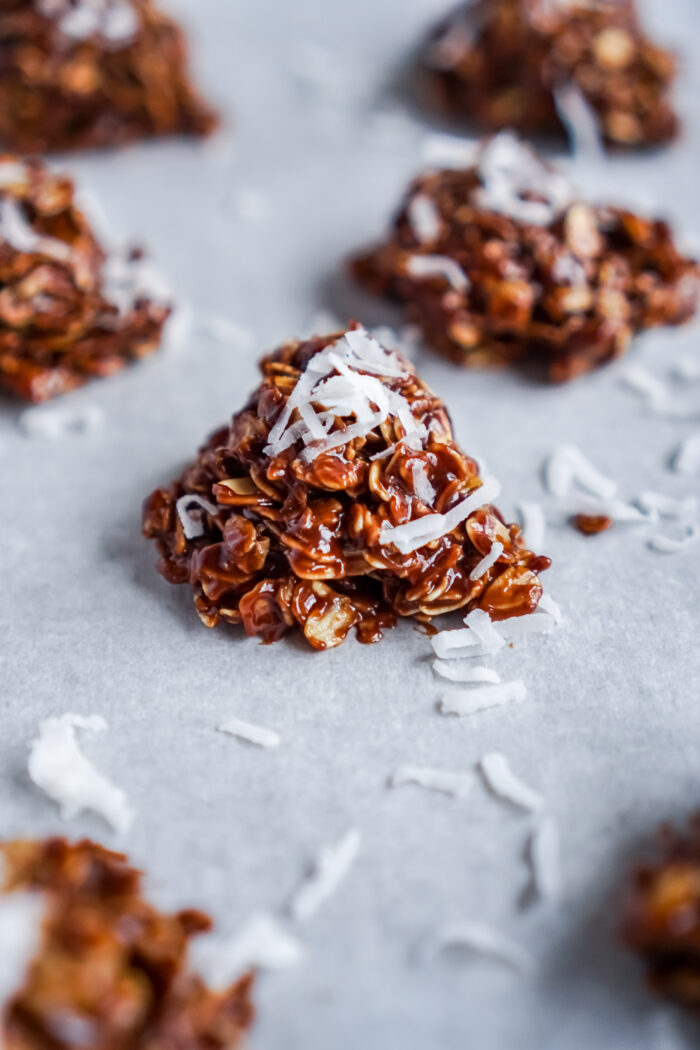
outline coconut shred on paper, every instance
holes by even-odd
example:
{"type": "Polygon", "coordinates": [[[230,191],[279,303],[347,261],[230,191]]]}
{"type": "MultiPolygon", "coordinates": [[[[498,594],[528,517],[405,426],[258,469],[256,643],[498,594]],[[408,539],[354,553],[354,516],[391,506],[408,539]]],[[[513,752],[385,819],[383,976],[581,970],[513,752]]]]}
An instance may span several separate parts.
{"type": "Polygon", "coordinates": [[[68,713],[58,717],[49,718],[40,723],[38,737],[31,743],[28,767],[31,780],[59,805],[63,818],[70,819],[85,811],[91,811],[100,816],[119,833],[126,833],[132,825],[134,816],[123,791],[101,775],[80,750],[76,735],[77,729],[93,732],[105,732],[108,724],[100,715],[84,716],[68,713]]]}
{"type": "Polygon", "coordinates": [[[289,915],[298,921],[309,920],[338,888],[354,863],[360,850],[361,836],[357,829],[351,829],[334,845],[322,847],[312,870],[292,897],[288,907],[289,915]]]}
{"type": "Polygon", "coordinates": [[[288,969],[300,963],[304,956],[304,949],[300,941],[283,928],[275,917],[265,912],[255,912],[239,931],[227,938],[216,932],[199,937],[192,943],[191,958],[193,968],[210,987],[225,988],[250,970],[276,971],[288,969]]]}

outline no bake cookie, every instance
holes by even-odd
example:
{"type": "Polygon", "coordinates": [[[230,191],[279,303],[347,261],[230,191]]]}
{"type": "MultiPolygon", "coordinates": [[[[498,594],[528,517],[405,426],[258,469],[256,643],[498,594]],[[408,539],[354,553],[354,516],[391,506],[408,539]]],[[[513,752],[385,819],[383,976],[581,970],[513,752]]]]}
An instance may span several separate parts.
{"type": "Polygon", "coordinates": [[[86,840],[73,845],[59,838],[41,842],[15,841],[0,847],[3,864],[3,892],[0,896],[0,923],[3,939],[3,966],[0,983],[4,1001],[2,1042],[6,1050],[76,1050],[79,1046],[99,1050],[236,1050],[252,1020],[249,975],[223,991],[211,991],[188,965],[188,941],[211,928],[209,917],[195,910],[166,916],[147,902],[142,895],[141,876],[122,856],[86,840]]]}
{"type": "Polygon", "coordinates": [[[618,147],[657,146],[674,138],[679,126],[669,98],[676,71],[675,57],[650,41],[642,29],[634,0],[480,0],[462,7],[434,31],[423,54],[423,70],[430,97],[442,110],[491,130],[513,128],[523,133],[560,133],[584,119],[593,124],[604,143],[618,147]]]}
{"type": "Polygon", "coordinates": [[[481,478],[477,464],[455,444],[446,408],[399,354],[386,349],[356,325],[345,332],[286,344],[262,361],[263,382],[228,426],[214,433],[195,460],[172,486],[156,490],[144,503],[144,535],[156,541],[161,557],[158,569],[169,582],[192,586],[196,609],[205,625],[242,624],[247,633],[271,643],[296,626],[316,650],[338,646],[354,626],[361,642],[373,642],[401,615],[427,621],[446,612],[479,607],[496,620],[535,611],[543,591],[539,576],[550,560],[527,549],[518,526],[506,524],[493,503],[500,489],[494,478],[481,478]]]}
{"type": "Polygon", "coordinates": [[[352,261],[352,273],[368,290],[405,306],[410,320],[419,326],[428,345],[457,363],[468,365],[518,363],[558,381],[571,379],[622,354],[636,332],[653,326],[682,324],[695,313],[700,292],[700,269],[696,261],[679,253],[667,223],[618,207],[594,205],[579,199],[564,175],[548,166],[510,133],[504,132],[479,147],[472,166],[464,170],[432,170],[416,179],[409,188],[386,240],[352,261]]]}
{"type": "Polygon", "coordinates": [[[105,252],[76,202],[72,180],[51,172],[39,161],[25,162],[10,156],[0,157],[0,391],[37,403],[78,387],[91,378],[109,375],[156,349],[171,308],[162,282],[138,252],[105,252]]]}
{"type": "Polygon", "coordinates": [[[700,1006],[700,818],[695,818],[686,832],[682,833],[668,827],[664,829],[650,857],[636,869],[627,890],[624,905],[623,934],[628,945],[643,957],[650,986],[661,995],[697,1010],[700,1006]]]}
{"type": "Polygon", "coordinates": [[[217,125],[216,114],[195,91],[189,77],[185,36],[178,25],[149,0],[4,0],[0,14],[0,147],[22,154],[117,146],[141,138],[174,134],[205,135],[217,125]]]}

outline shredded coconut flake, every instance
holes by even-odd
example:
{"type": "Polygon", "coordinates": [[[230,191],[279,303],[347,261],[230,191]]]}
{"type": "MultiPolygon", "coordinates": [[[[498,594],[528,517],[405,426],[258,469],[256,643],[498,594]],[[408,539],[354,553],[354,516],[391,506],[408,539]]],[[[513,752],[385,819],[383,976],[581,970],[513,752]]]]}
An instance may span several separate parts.
{"type": "Polygon", "coordinates": [[[505,756],[498,752],[493,752],[484,756],[480,761],[479,766],[488,787],[493,793],[519,807],[531,812],[539,811],[543,805],[543,800],[540,795],[521,780],[513,773],[505,756]]]}
{"type": "Polygon", "coordinates": [[[662,415],[669,419],[680,421],[695,421],[700,420],[700,403],[691,404],[673,399],[665,409],[660,410],[662,415]]]}
{"type": "Polygon", "coordinates": [[[474,609],[464,618],[464,623],[475,633],[482,648],[491,652],[495,652],[503,646],[504,642],[488,614],[484,610],[474,609]]]}
{"type": "Polygon", "coordinates": [[[581,514],[587,516],[606,516],[619,523],[648,523],[655,516],[654,512],[648,512],[641,510],[633,504],[617,498],[606,499],[592,497],[581,494],[569,497],[563,501],[562,508],[567,515],[572,516],[581,514]]]}
{"type": "MultiPolygon", "coordinates": [[[[672,369],[672,375],[677,379],[683,382],[691,383],[700,381],[700,359],[693,358],[689,356],[684,356],[675,363],[672,369]]],[[[0,181],[2,177],[2,172],[0,167],[0,181]]]]}
{"type": "Polygon", "coordinates": [[[125,44],[137,34],[139,29],[139,20],[135,8],[129,3],[113,3],[106,13],[102,24],[101,31],[106,40],[115,44],[125,44]]]}
{"type": "Polygon", "coordinates": [[[555,450],[545,465],[545,479],[547,487],[552,495],[562,498],[570,494],[574,483],[594,495],[603,499],[609,499],[615,496],[618,487],[616,483],[599,472],[575,446],[565,445],[555,450]]]}
{"type": "Polygon", "coordinates": [[[461,949],[489,958],[506,965],[523,974],[529,974],[534,970],[535,964],[530,954],[514,941],[497,931],[479,922],[467,920],[447,925],[436,932],[431,940],[429,948],[431,954],[448,950],[461,949]]]}
{"type": "Polygon", "coordinates": [[[530,837],[529,852],[534,886],[541,899],[557,901],[560,897],[562,889],[560,845],[558,827],[553,817],[544,817],[538,824],[530,837]]]}
{"type": "Polygon", "coordinates": [[[473,688],[456,690],[441,699],[440,709],[443,714],[452,714],[460,716],[476,714],[489,709],[524,700],[527,694],[526,685],[520,680],[513,681],[473,688]]]}
{"type": "MultiPolygon", "coordinates": [[[[470,658],[490,655],[497,650],[493,649],[484,651],[475,632],[470,629],[465,628],[440,632],[430,638],[432,649],[440,659],[450,659],[466,657],[470,658]]],[[[498,648],[502,646],[503,640],[498,648]]]]}
{"type": "Polygon", "coordinates": [[[31,744],[28,767],[31,780],[60,806],[63,818],[69,819],[89,809],[105,819],[118,832],[127,832],[133,821],[133,815],[123,791],[104,778],[81,752],[77,742],[75,730],[80,729],[96,732],[107,730],[107,724],[101,716],[82,716],[68,713],[62,716],[47,719],[39,724],[39,737],[31,744]]]}
{"type": "Polygon", "coordinates": [[[506,640],[514,640],[535,634],[550,633],[559,622],[557,616],[540,603],[543,611],[538,611],[527,616],[511,617],[494,623],[483,610],[473,610],[465,620],[469,628],[440,632],[431,638],[431,644],[436,655],[442,659],[460,659],[493,654],[503,647],[506,640]]]}
{"type": "Polygon", "coordinates": [[[519,513],[524,539],[529,548],[534,551],[540,550],[543,546],[546,529],[545,516],[541,505],[535,502],[522,502],[519,506],[519,513]]]}
{"type": "Polygon", "coordinates": [[[28,170],[25,164],[12,160],[0,161],[0,187],[7,188],[16,185],[20,185],[26,182],[28,175],[28,170]]]}
{"type": "Polygon", "coordinates": [[[205,531],[203,523],[198,519],[193,518],[187,509],[194,505],[198,506],[213,516],[218,513],[218,507],[200,495],[189,493],[179,498],[176,503],[176,511],[183,528],[186,540],[191,540],[202,536],[205,531]]]}
{"type": "Polygon", "coordinates": [[[406,262],[406,271],[409,276],[418,279],[430,279],[436,277],[444,278],[456,292],[467,292],[471,286],[469,279],[462,268],[449,256],[441,255],[411,255],[406,262]]]}
{"type": "Polygon", "coordinates": [[[360,831],[352,828],[337,844],[322,848],[315,864],[314,869],[292,898],[289,907],[290,916],[299,921],[306,920],[312,917],[322,905],[336,890],[344,879],[359,853],[361,841],[360,831]]]}
{"type": "Polygon", "coordinates": [[[0,203],[0,238],[21,253],[35,253],[42,254],[61,262],[65,262],[70,259],[72,252],[70,246],[63,241],[52,237],[40,235],[35,231],[26,217],[20,204],[12,198],[4,198],[0,203]]]}
{"type": "Polygon", "coordinates": [[[674,538],[658,533],[649,538],[648,544],[651,549],[657,552],[667,554],[672,554],[679,553],[686,550],[697,542],[700,538],[700,525],[693,523],[687,527],[684,537],[678,538],[674,538]]]}
{"type": "Polygon", "coordinates": [[[440,214],[433,200],[425,194],[419,193],[412,198],[408,206],[408,218],[412,231],[420,244],[431,244],[439,239],[441,230],[441,219],[440,214]]]}
{"type": "Polygon", "coordinates": [[[72,433],[83,433],[95,430],[104,423],[104,410],[96,405],[85,405],[85,406],[70,408],[62,406],[38,406],[26,410],[18,417],[17,424],[21,431],[28,437],[56,440],[72,433]]]}
{"type": "Polygon", "coordinates": [[[477,167],[483,185],[472,193],[478,207],[507,215],[526,224],[548,226],[573,200],[572,187],[564,175],[548,168],[531,149],[524,145],[512,132],[504,131],[497,135],[481,149],[477,167]]]}
{"type": "Polygon", "coordinates": [[[211,988],[222,989],[226,988],[249,970],[277,971],[296,966],[302,959],[305,953],[301,942],[289,933],[268,913],[260,912],[254,914],[240,931],[232,937],[224,938],[219,934],[214,933],[195,938],[190,949],[192,967],[211,988]]]}
{"type": "Polygon", "coordinates": [[[470,574],[469,579],[475,581],[481,579],[498,560],[503,553],[504,547],[500,541],[494,541],[489,552],[480,560],[470,574]]]}
{"type": "Polygon", "coordinates": [[[567,132],[572,153],[577,160],[599,162],[605,159],[605,151],[601,135],[599,118],[586,99],[580,88],[571,81],[554,89],[554,99],[558,114],[567,132]]]}
{"type": "Polygon", "coordinates": [[[138,33],[140,21],[134,6],[126,0],[79,0],[73,5],[67,0],[36,0],[37,9],[48,18],[57,19],[60,31],[67,37],[80,41],[88,39],[92,36],[99,35],[107,42],[119,46],[124,46],[138,33]]]}
{"type": "Polygon", "coordinates": [[[677,473],[689,475],[700,474],[700,430],[692,434],[684,440],[675,452],[672,458],[671,467],[677,473]]]}
{"type": "Polygon", "coordinates": [[[483,480],[482,485],[444,514],[437,513],[425,515],[409,522],[395,527],[383,527],[379,537],[382,545],[392,544],[403,554],[408,554],[431,542],[438,540],[452,531],[473,512],[496,498],[500,492],[500,485],[494,477],[488,477],[483,480]]]}
{"type": "Polygon", "coordinates": [[[430,132],[423,140],[421,151],[423,160],[426,164],[443,168],[460,169],[470,167],[475,161],[478,150],[478,142],[447,134],[430,132]]]}
{"type": "Polygon", "coordinates": [[[180,301],[172,310],[165,324],[163,332],[162,345],[163,349],[174,355],[178,354],[187,347],[192,337],[195,326],[195,314],[191,304],[185,301],[180,301]]]}
{"type": "Polygon", "coordinates": [[[469,773],[452,772],[428,767],[421,767],[409,765],[402,765],[392,776],[390,780],[390,786],[395,788],[409,784],[414,784],[426,789],[462,798],[470,792],[473,784],[473,779],[469,773]]]}
{"type": "Polygon", "coordinates": [[[431,638],[431,644],[437,656],[444,659],[462,655],[458,650],[468,650],[464,655],[469,657],[491,655],[501,649],[505,643],[489,617],[483,610],[475,609],[464,620],[467,628],[440,632],[431,638]]]}
{"type": "Polygon", "coordinates": [[[646,513],[674,519],[683,518],[696,515],[700,506],[700,502],[696,496],[689,496],[678,499],[665,494],[646,491],[639,497],[638,503],[646,513]]]}
{"type": "Polygon", "coordinates": [[[484,666],[471,667],[459,661],[449,661],[435,660],[432,665],[435,673],[446,680],[464,683],[483,683],[498,684],[502,680],[496,671],[484,666]]]}
{"type": "Polygon", "coordinates": [[[428,506],[432,506],[436,497],[436,492],[428,477],[425,464],[419,461],[414,461],[411,468],[415,496],[428,506]]]}
{"type": "Polygon", "coordinates": [[[274,731],[237,719],[231,719],[217,728],[219,732],[233,736],[264,748],[277,748],[281,742],[281,737],[274,731]]]}
{"type": "Polygon", "coordinates": [[[425,427],[416,420],[406,399],[381,381],[378,377],[403,377],[407,374],[399,357],[394,353],[386,350],[363,329],[347,331],[338,341],[312,357],[297,382],[270,434],[264,451],[271,458],[300,441],[305,447],[301,458],[308,463],[321,454],[345,445],[356,438],[364,438],[389,417],[397,419],[402,426],[405,438],[420,440],[426,435],[425,427]],[[337,417],[353,417],[357,422],[332,431],[337,417]],[[300,417],[297,422],[291,422],[295,411],[300,417]]]}
{"type": "Polygon", "coordinates": [[[537,611],[529,615],[510,617],[495,623],[494,626],[497,632],[506,640],[513,641],[533,635],[552,633],[558,622],[556,615],[547,611],[542,611],[541,601],[537,611]]]}
{"type": "Polygon", "coordinates": [[[574,287],[586,286],[586,273],[583,264],[570,252],[563,251],[556,259],[552,268],[551,273],[553,278],[557,283],[574,287]]]}
{"type": "Polygon", "coordinates": [[[630,365],[620,376],[620,381],[625,387],[642,396],[651,410],[671,419],[684,420],[700,418],[700,406],[686,403],[678,399],[665,383],[642,367],[637,365],[630,365]]]}
{"type": "Polygon", "coordinates": [[[5,1006],[24,985],[31,963],[39,954],[42,936],[42,927],[46,913],[46,899],[38,893],[24,892],[0,894],[0,1010],[4,1011],[5,1006]]]}
{"type": "Polygon", "coordinates": [[[640,365],[628,365],[620,375],[619,380],[624,387],[640,395],[654,408],[659,409],[666,408],[670,399],[670,394],[667,387],[662,381],[640,365]]]}
{"type": "Polygon", "coordinates": [[[555,625],[560,626],[563,621],[563,616],[561,608],[558,602],[548,594],[544,593],[541,598],[537,610],[549,614],[553,618],[555,625]]]}
{"type": "Polygon", "coordinates": [[[172,289],[161,273],[146,258],[135,257],[129,248],[114,248],[108,255],[104,268],[104,295],[107,301],[116,307],[120,315],[128,315],[140,301],[150,300],[156,304],[164,306],[170,305],[172,298],[172,289]]]}

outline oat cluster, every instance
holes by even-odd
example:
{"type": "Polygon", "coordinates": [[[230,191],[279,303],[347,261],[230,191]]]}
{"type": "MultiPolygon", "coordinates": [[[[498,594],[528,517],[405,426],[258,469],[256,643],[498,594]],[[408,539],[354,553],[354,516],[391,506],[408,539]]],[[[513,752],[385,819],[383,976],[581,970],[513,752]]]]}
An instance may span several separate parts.
{"type": "Polygon", "coordinates": [[[695,818],[686,833],[680,833],[668,827],[663,830],[655,855],[637,869],[627,890],[623,931],[627,943],[644,958],[650,985],[659,993],[682,1004],[696,1009],[700,1008],[700,819],[695,818]]]}
{"type": "Polygon", "coordinates": [[[187,955],[190,938],[211,928],[208,916],[191,910],[167,916],[149,904],[142,895],[140,873],[128,865],[125,857],[86,840],[73,845],[56,838],[39,842],[17,841],[2,846],[5,892],[32,892],[44,898],[46,908],[39,951],[31,964],[24,984],[7,1005],[3,1041],[6,1050],[59,1050],[86,1046],[94,1050],[235,1050],[253,1019],[249,997],[251,978],[247,976],[229,989],[213,993],[188,967],[187,955]]]}
{"type": "Polygon", "coordinates": [[[170,307],[161,294],[155,294],[149,270],[138,252],[123,257],[105,252],[76,202],[71,179],[51,173],[40,161],[21,161],[11,156],[0,157],[0,389],[25,400],[40,402],[80,386],[90,378],[110,375],[157,348],[170,307]]]}
{"type": "Polygon", "coordinates": [[[524,133],[561,133],[568,122],[566,94],[573,90],[597,122],[602,140],[614,147],[640,147],[662,145],[675,137],[679,126],[669,98],[676,71],[675,57],[650,42],[640,25],[635,0],[480,0],[463,8],[436,29],[425,51],[423,62],[430,97],[443,109],[455,116],[469,119],[490,130],[512,128],[524,133]]]}
{"type": "Polygon", "coordinates": [[[242,624],[247,633],[270,643],[297,626],[316,650],[339,645],[354,626],[362,642],[372,642],[401,615],[427,621],[450,611],[480,607],[497,620],[534,611],[543,591],[538,575],[550,562],[526,549],[519,527],[507,524],[488,498],[482,506],[477,493],[483,482],[476,463],[455,444],[445,407],[402,358],[381,348],[357,326],[348,333],[287,343],[262,361],[263,382],[228,426],[214,433],[190,467],[168,488],[157,489],[145,503],[143,525],[146,536],[156,541],[161,557],[158,570],[172,583],[191,585],[200,619],[210,628],[220,623],[242,624]],[[339,364],[320,381],[327,383],[314,402],[297,396],[320,359],[336,352],[339,364]],[[340,347],[354,334],[375,356],[350,368],[341,357],[340,347]],[[473,580],[474,569],[499,543],[503,547],[493,564],[473,580]],[[460,521],[459,507],[471,496],[475,509],[460,521]],[[300,407],[284,412],[292,396],[300,407]],[[379,423],[383,399],[390,406],[379,423]],[[283,430],[273,451],[269,444],[283,430]]]}
{"type": "Polygon", "coordinates": [[[370,291],[405,306],[409,319],[419,326],[428,345],[452,360],[464,365],[518,364],[556,381],[572,379],[623,354],[635,333],[654,326],[683,324],[695,313],[700,293],[700,269],[696,261],[679,253],[667,223],[619,207],[592,205],[581,200],[560,176],[506,132],[482,146],[472,166],[464,170],[436,170],[420,176],[410,186],[386,240],[352,261],[353,274],[370,291]]]}
{"type": "Polygon", "coordinates": [[[152,0],[75,0],[3,0],[0,16],[0,146],[18,153],[29,154],[115,146],[146,137],[174,134],[205,135],[217,125],[216,115],[192,87],[188,71],[186,39],[178,25],[159,10],[152,0]]]}

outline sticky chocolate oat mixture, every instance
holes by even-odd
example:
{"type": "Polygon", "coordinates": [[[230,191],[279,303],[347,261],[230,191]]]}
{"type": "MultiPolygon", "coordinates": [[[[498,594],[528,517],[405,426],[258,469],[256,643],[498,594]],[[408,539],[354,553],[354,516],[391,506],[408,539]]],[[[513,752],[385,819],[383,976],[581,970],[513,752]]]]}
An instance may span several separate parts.
{"type": "Polygon", "coordinates": [[[10,156],[0,156],[0,390],[29,401],[40,402],[79,386],[92,377],[107,376],[156,349],[170,310],[156,277],[138,253],[106,255],[75,201],[72,181],[52,173],[38,161],[24,162],[10,156]]]}
{"type": "Polygon", "coordinates": [[[150,0],[3,0],[0,12],[0,147],[26,154],[116,146],[145,137],[174,134],[205,135],[216,126],[217,117],[192,86],[188,71],[186,42],[182,30],[150,0]]]}
{"type": "Polygon", "coordinates": [[[646,965],[649,983],[656,992],[696,1010],[700,1008],[700,818],[696,817],[684,835],[669,828],[664,828],[654,856],[635,871],[625,897],[623,933],[627,944],[642,956],[646,965]]]}
{"type": "Polygon", "coordinates": [[[191,585],[198,614],[207,626],[242,623],[247,633],[270,643],[297,626],[316,650],[340,645],[353,626],[362,642],[374,642],[399,614],[427,621],[449,611],[479,607],[496,619],[530,613],[536,608],[543,591],[538,575],[550,562],[526,549],[518,525],[506,525],[492,502],[500,489],[493,478],[481,479],[476,463],[455,445],[446,409],[398,354],[385,350],[358,325],[345,333],[286,344],[262,361],[263,382],[228,426],[214,433],[193,463],[170,488],[156,490],[144,504],[144,535],[155,540],[161,555],[158,568],[168,581],[191,585]],[[503,547],[493,565],[482,572],[477,567],[498,543],[503,547]]]}
{"type": "Polygon", "coordinates": [[[432,171],[416,179],[407,192],[386,241],[352,261],[352,273],[368,290],[405,306],[410,319],[420,327],[428,345],[459,364],[472,365],[517,363],[557,381],[569,380],[622,354],[635,332],[657,325],[675,325],[687,321],[696,310],[700,291],[700,269],[696,261],[679,254],[666,222],[644,218],[622,208],[592,205],[578,200],[564,176],[547,166],[510,133],[504,132],[479,147],[473,168],[432,171]]]}
{"type": "Polygon", "coordinates": [[[454,117],[467,118],[491,130],[513,128],[523,133],[560,133],[584,111],[590,115],[604,143],[619,147],[646,147],[666,143],[678,133],[678,123],[669,98],[676,71],[675,57],[651,43],[641,28],[634,0],[482,0],[461,8],[433,33],[422,59],[430,98],[454,117]]]}
{"type": "Polygon", "coordinates": [[[125,857],[86,840],[73,845],[59,838],[41,842],[19,841],[6,844],[0,850],[4,863],[4,891],[31,899],[35,897],[41,902],[39,948],[24,977],[17,973],[17,989],[4,1010],[2,1042],[6,1050],[73,1050],[83,1046],[95,1050],[236,1050],[252,1020],[249,976],[225,991],[213,992],[187,966],[188,941],[211,926],[207,916],[194,910],[165,916],[142,897],[140,873],[128,865],[125,857]]]}

